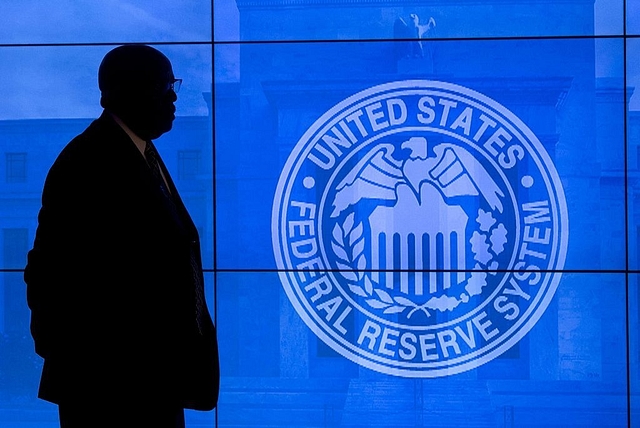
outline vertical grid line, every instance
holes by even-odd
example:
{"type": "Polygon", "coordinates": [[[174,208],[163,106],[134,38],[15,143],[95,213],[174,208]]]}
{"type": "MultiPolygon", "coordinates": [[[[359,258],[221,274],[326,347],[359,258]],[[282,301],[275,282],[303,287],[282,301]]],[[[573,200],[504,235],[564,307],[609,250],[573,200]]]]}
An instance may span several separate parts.
{"type": "MultiPolygon", "coordinates": [[[[212,187],[211,191],[212,199],[212,249],[213,285],[214,323],[216,330],[218,327],[218,322],[217,275],[217,209],[216,178],[216,163],[215,112],[216,103],[215,102],[215,33],[214,4],[215,0],[210,0],[210,17],[211,33],[210,37],[211,45],[211,95],[210,106],[211,118],[210,123],[211,127],[211,131],[212,175],[211,181],[212,187]]],[[[219,418],[218,405],[215,406],[214,413],[214,428],[217,428],[219,423],[218,418],[219,418]]]]}
{"type": "Polygon", "coordinates": [[[624,214],[625,224],[624,228],[625,232],[625,310],[626,362],[627,400],[626,399],[627,411],[627,426],[631,428],[632,419],[631,410],[631,358],[630,351],[631,341],[629,316],[630,318],[629,259],[629,206],[628,195],[629,191],[628,180],[628,141],[627,86],[627,17],[626,13],[627,9],[627,0],[623,0],[622,4],[623,44],[623,116],[623,134],[624,146],[623,151],[624,161],[624,214]]]}

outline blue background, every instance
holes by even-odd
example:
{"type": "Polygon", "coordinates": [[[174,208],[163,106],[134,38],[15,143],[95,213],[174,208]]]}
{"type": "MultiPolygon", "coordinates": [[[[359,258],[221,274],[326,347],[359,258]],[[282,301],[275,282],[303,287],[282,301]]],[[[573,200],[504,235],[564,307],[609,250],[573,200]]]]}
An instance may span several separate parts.
{"type": "Polygon", "coordinates": [[[105,52],[126,41],[152,43],[172,60],[176,77],[183,78],[174,130],[157,140],[158,147],[201,233],[208,301],[218,326],[223,383],[217,412],[187,412],[188,426],[251,427],[640,427],[640,335],[639,331],[640,277],[640,95],[634,94],[640,82],[640,0],[550,1],[352,1],[330,0],[109,1],[97,2],[26,0],[0,3],[0,339],[0,427],[56,427],[56,406],[35,399],[41,361],[33,352],[22,272],[35,231],[40,194],[45,174],[61,148],[100,114],[97,69],[105,52]],[[367,370],[338,355],[312,333],[293,309],[280,284],[271,246],[271,210],[276,184],[286,159],[300,137],[325,111],[352,94],[380,83],[411,78],[430,78],[473,88],[508,108],[537,135],[554,161],[566,193],[570,228],[565,272],[554,299],[534,328],[512,350],[474,370],[447,378],[418,380],[392,377],[367,370]],[[428,43],[434,59],[396,59],[393,21],[417,13],[424,24],[430,15],[438,24],[428,43]]]}

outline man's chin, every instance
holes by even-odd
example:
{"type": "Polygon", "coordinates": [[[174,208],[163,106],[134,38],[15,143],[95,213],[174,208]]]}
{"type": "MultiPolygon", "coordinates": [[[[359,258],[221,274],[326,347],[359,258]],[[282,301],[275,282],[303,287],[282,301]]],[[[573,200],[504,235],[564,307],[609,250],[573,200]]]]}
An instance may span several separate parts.
{"type": "Polygon", "coordinates": [[[163,123],[156,127],[156,129],[151,132],[151,139],[155,139],[168,132],[172,129],[173,120],[169,121],[167,121],[163,123]]]}

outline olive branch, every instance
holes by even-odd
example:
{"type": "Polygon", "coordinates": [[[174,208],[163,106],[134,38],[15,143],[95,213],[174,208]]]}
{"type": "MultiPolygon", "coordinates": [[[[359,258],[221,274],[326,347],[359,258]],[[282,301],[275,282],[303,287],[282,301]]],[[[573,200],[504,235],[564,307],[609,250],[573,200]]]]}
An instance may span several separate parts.
{"type": "Polygon", "coordinates": [[[362,222],[356,223],[354,211],[347,215],[342,223],[336,223],[332,231],[331,247],[337,259],[336,264],[341,275],[347,280],[347,284],[352,293],[363,298],[367,305],[386,314],[397,314],[411,308],[407,314],[408,319],[417,311],[423,311],[427,317],[431,316],[429,310],[450,311],[460,304],[469,302],[471,296],[480,295],[487,284],[486,279],[487,273],[495,275],[498,264],[494,257],[502,253],[505,247],[507,231],[502,223],[496,221],[491,212],[479,209],[476,222],[479,227],[473,234],[469,241],[476,265],[465,286],[465,290],[457,298],[445,295],[434,297],[422,304],[418,304],[406,297],[400,296],[393,297],[366,274],[367,261],[365,253],[365,240],[363,236],[364,227],[362,222]]]}

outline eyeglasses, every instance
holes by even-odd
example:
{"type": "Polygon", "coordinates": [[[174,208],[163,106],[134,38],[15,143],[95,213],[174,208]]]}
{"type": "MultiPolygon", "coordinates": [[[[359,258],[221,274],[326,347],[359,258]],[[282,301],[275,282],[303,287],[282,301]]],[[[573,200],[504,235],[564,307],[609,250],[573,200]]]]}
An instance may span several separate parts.
{"type": "Polygon", "coordinates": [[[182,81],[182,79],[175,79],[168,84],[168,89],[166,90],[170,89],[174,91],[174,93],[178,93],[181,87],[182,81]]]}

